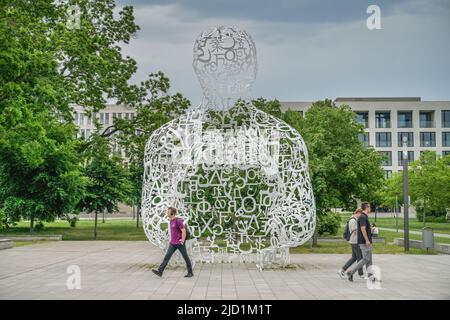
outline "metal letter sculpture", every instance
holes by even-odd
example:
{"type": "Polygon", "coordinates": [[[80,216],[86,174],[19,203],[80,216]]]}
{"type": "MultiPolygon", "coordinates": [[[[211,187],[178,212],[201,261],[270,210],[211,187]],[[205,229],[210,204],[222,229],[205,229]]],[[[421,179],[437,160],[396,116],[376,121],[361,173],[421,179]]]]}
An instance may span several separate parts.
{"type": "Polygon", "coordinates": [[[193,240],[187,241],[192,260],[199,262],[230,262],[235,258],[242,262],[255,262],[260,269],[278,263],[285,265],[289,260],[289,248],[303,244],[313,235],[316,221],[315,204],[309,173],[307,149],[300,134],[286,123],[258,109],[250,102],[246,102],[250,88],[256,76],[257,66],[255,44],[246,32],[235,27],[220,26],[202,33],[195,42],[193,66],[204,92],[204,99],[201,105],[190,109],[181,117],[173,120],[156,130],[147,142],[145,153],[145,166],[142,200],[143,227],[149,240],[164,250],[168,246],[169,232],[166,210],[168,206],[175,206],[190,228],[193,240]]]}

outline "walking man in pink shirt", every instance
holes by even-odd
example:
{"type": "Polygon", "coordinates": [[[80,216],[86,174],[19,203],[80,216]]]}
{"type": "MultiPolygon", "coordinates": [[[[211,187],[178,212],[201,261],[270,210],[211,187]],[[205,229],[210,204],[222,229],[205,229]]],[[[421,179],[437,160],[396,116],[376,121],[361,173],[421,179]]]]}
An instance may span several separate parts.
{"type": "Polygon", "coordinates": [[[170,223],[170,233],[171,237],[169,247],[163,261],[157,270],[153,268],[152,272],[161,277],[165,268],[175,251],[178,249],[181,253],[186,263],[188,273],[184,276],[188,278],[193,276],[192,265],[186,249],[185,243],[186,237],[186,230],[183,219],[177,217],[177,210],[173,207],[169,207],[167,211],[170,223]]]}

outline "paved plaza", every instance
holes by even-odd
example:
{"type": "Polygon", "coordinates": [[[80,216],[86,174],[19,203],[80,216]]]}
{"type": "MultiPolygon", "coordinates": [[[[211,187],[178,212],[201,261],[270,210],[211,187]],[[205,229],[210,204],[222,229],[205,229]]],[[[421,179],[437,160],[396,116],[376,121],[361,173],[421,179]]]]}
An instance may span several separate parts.
{"type": "Polygon", "coordinates": [[[338,277],[337,271],[346,259],[348,255],[334,254],[297,254],[291,256],[291,261],[297,268],[259,272],[253,264],[197,264],[194,269],[195,277],[188,279],[183,277],[185,270],[179,267],[167,270],[161,279],[151,273],[150,266],[160,262],[164,254],[148,242],[104,241],[61,241],[0,250],[0,299],[450,299],[450,255],[374,255],[374,263],[380,267],[382,274],[381,289],[369,290],[365,280],[358,279],[351,283],[338,277]],[[67,273],[68,266],[79,266],[81,288],[68,290],[67,281],[71,274],[67,273]]]}

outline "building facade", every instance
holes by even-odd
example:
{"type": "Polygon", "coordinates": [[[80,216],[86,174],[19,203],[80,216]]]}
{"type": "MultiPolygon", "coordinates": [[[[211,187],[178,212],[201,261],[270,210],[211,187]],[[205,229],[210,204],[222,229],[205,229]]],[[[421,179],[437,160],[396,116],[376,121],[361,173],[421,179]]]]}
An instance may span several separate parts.
{"type": "MultiPolygon", "coordinates": [[[[383,166],[386,177],[390,177],[392,173],[402,170],[403,150],[403,137],[407,138],[408,161],[411,162],[420,158],[420,153],[426,150],[432,150],[443,156],[450,154],[450,101],[423,101],[418,97],[397,98],[336,98],[334,102],[338,105],[348,105],[356,114],[356,119],[365,126],[365,134],[360,135],[359,139],[367,146],[372,146],[384,156],[383,166]]],[[[102,125],[104,129],[113,124],[116,118],[132,119],[135,114],[135,110],[124,105],[112,104],[94,115],[102,125]]],[[[91,117],[88,117],[80,106],[75,106],[73,115],[75,124],[79,127],[79,136],[87,139],[95,129],[94,123],[91,117]]],[[[282,111],[291,110],[299,112],[303,115],[314,102],[302,101],[280,101],[282,111]]]]}
{"type": "MultiPolygon", "coordinates": [[[[384,160],[382,164],[386,177],[390,177],[392,173],[402,170],[403,150],[403,137],[407,138],[408,161],[411,162],[420,158],[420,153],[426,150],[436,151],[437,154],[445,156],[450,154],[450,101],[423,101],[418,97],[408,97],[404,98],[336,98],[334,102],[338,105],[348,105],[356,114],[356,119],[365,126],[365,133],[358,138],[367,146],[373,146],[376,150],[384,155],[384,160]]],[[[298,111],[303,114],[311,106],[312,102],[295,102],[281,101],[282,111],[291,110],[298,111]]]]}
{"type": "Polygon", "coordinates": [[[95,128],[94,122],[92,118],[96,117],[101,124],[103,129],[105,129],[114,124],[116,118],[130,119],[134,118],[135,114],[135,110],[124,105],[109,104],[99,112],[94,114],[90,117],[85,113],[84,109],[80,106],[75,105],[73,115],[74,123],[78,126],[79,130],[78,136],[83,138],[88,139],[90,135],[94,132],[95,128]]]}

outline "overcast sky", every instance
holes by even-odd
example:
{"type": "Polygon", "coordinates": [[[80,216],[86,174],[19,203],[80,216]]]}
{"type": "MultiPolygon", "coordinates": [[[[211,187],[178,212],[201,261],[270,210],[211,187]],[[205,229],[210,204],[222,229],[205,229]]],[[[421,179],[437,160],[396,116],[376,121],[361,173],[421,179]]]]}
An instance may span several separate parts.
{"type": "Polygon", "coordinates": [[[215,25],[235,25],[246,30],[252,37],[256,45],[258,64],[258,74],[252,92],[253,97],[277,98],[282,101],[312,101],[324,98],[374,96],[420,96],[424,100],[450,100],[450,0],[380,0],[376,1],[354,0],[278,0],[274,1],[258,0],[159,0],[117,0],[118,5],[133,5],[137,23],[141,29],[134,40],[124,48],[124,53],[136,58],[139,68],[133,82],[144,80],[150,72],[162,71],[171,79],[171,92],[182,92],[194,105],[200,103],[202,92],[192,68],[192,51],[194,40],[204,30],[215,25]],[[365,11],[370,4],[378,5],[381,10],[381,30],[369,30],[365,23],[370,14],[365,11]]]}

